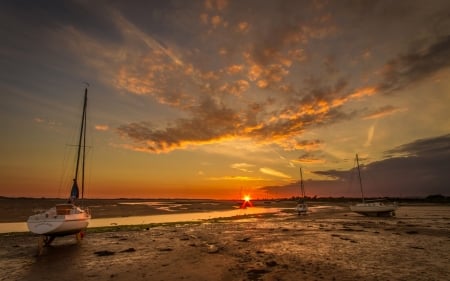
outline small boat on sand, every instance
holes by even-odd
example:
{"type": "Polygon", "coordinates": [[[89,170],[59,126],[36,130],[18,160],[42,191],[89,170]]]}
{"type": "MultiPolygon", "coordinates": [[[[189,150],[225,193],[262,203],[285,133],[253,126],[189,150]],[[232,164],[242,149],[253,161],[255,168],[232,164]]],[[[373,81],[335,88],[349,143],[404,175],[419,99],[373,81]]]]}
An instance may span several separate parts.
{"type": "Polygon", "coordinates": [[[84,179],[85,159],[86,137],[86,123],[87,93],[87,87],[85,90],[81,125],[76,162],[75,171],[71,192],[67,203],[57,204],[53,207],[44,211],[30,216],[27,221],[28,228],[31,232],[42,236],[44,244],[48,245],[53,241],[55,237],[76,234],[77,239],[81,239],[83,232],[87,227],[91,218],[89,210],[76,205],[75,202],[79,197],[78,177],[81,173],[81,197],[83,200],[84,192],[84,179]],[[81,172],[79,171],[81,166],[81,172]]]}
{"type": "Polygon", "coordinates": [[[362,200],[362,202],[350,206],[350,208],[353,212],[367,216],[395,216],[395,211],[398,207],[396,203],[383,202],[385,200],[366,200],[364,196],[362,181],[360,168],[358,154],[356,154],[356,164],[357,168],[362,200]]]}
{"type": "Polygon", "coordinates": [[[305,200],[305,191],[304,186],[302,173],[302,169],[300,167],[300,182],[301,200],[300,198],[296,207],[296,212],[300,215],[306,214],[308,211],[308,207],[305,200]]]}

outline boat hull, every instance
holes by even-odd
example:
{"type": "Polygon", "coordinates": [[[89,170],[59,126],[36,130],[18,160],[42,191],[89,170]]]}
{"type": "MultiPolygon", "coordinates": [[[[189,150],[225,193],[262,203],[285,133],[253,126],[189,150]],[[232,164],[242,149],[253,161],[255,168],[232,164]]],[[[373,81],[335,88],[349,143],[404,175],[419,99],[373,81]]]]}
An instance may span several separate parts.
{"type": "Polygon", "coordinates": [[[296,211],[299,215],[304,214],[306,214],[308,212],[308,208],[306,204],[302,203],[298,204],[296,207],[296,211]]]}
{"type": "Polygon", "coordinates": [[[397,208],[397,204],[385,204],[377,202],[373,202],[375,203],[362,203],[350,206],[350,208],[353,212],[361,214],[367,216],[391,216],[395,215],[395,212],[397,208]]]}
{"type": "Polygon", "coordinates": [[[41,235],[54,236],[62,236],[79,233],[82,230],[87,228],[91,217],[88,211],[82,209],[76,206],[66,204],[66,208],[64,210],[58,209],[58,206],[52,208],[42,213],[30,216],[27,222],[28,229],[33,233],[41,235]]]}

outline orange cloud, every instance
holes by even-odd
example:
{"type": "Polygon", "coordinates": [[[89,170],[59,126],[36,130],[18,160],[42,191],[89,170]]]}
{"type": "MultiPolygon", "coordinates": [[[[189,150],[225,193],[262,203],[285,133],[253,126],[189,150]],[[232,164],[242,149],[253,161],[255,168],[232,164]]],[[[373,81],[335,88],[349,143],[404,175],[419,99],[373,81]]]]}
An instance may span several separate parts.
{"type": "Polygon", "coordinates": [[[249,83],[247,81],[243,80],[238,80],[232,83],[227,83],[225,84],[221,87],[220,88],[221,91],[235,96],[241,96],[247,91],[249,87],[249,83]]]}
{"type": "MultiPolygon", "coordinates": [[[[177,48],[170,48],[170,43],[160,42],[144,32],[121,16],[115,14],[118,29],[131,47],[124,50],[114,45],[106,46],[99,41],[77,31],[79,41],[88,43],[81,48],[88,56],[94,58],[92,62],[107,80],[111,80],[116,88],[133,94],[150,96],[160,103],[171,106],[181,111],[184,118],[172,121],[170,125],[155,126],[141,122],[133,122],[119,127],[119,133],[134,143],[123,147],[133,150],[160,153],[232,139],[250,139],[256,143],[274,143],[287,150],[297,149],[301,150],[314,149],[312,144],[303,143],[296,140],[305,130],[318,124],[339,120],[339,107],[352,100],[376,94],[375,87],[360,88],[349,94],[336,94],[339,90],[320,91],[316,94],[316,89],[302,89],[302,84],[292,82],[287,79],[295,64],[304,61],[307,56],[304,45],[310,38],[319,38],[332,31],[323,26],[332,19],[325,17],[309,25],[297,25],[287,27],[265,44],[235,46],[224,44],[219,39],[213,50],[213,57],[207,57],[201,48],[176,52],[177,48]],[[202,104],[205,96],[210,99],[207,105],[202,104]],[[227,66],[219,65],[226,60],[227,66]]],[[[216,27],[226,25],[226,14],[218,11],[226,9],[227,1],[206,1],[204,5],[210,8],[209,14],[200,14],[200,22],[216,27]]],[[[250,23],[242,20],[232,23],[241,31],[249,32],[250,23]]],[[[245,37],[249,34],[238,34],[230,29],[231,36],[245,37]]],[[[204,29],[210,27],[199,25],[204,29]]]]}
{"type": "Polygon", "coordinates": [[[366,88],[361,88],[356,90],[355,92],[351,93],[348,95],[343,97],[335,98],[330,102],[331,107],[338,107],[343,105],[347,102],[353,99],[359,99],[365,96],[371,96],[377,93],[377,89],[374,87],[364,87],[366,88]]]}
{"type": "Polygon", "coordinates": [[[222,24],[223,20],[221,17],[222,16],[216,15],[212,17],[211,18],[211,24],[212,24],[214,28],[216,28],[220,25],[222,24]]]}
{"type": "Polygon", "coordinates": [[[370,96],[375,94],[376,92],[376,88],[372,87],[365,87],[367,88],[363,88],[359,89],[355,92],[349,95],[349,99],[353,99],[360,98],[366,96],[370,96]]]}
{"type": "Polygon", "coordinates": [[[243,71],[244,66],[242,65],[236,65],[238,64],[230,66],[227,69],[227,73],[230,74],[237,74],[243,71]]]}
{"type": "Polygon", "coordinates": [[[240,22],[237,27],[237,30],[242,33],[244,33],[248,31],[250,27],[250,24],[247,22],[240,22]]]}
{"type": "Polygon", "coordinates": [[[107,125],[95,125],[94,128],[99,131],[107,131],[109,130],[109,126],[107,125]]]}
{"type": "Polygon", "coordinates": [[[261,75],[263,71],[262,67],[259,65],[255,64],[250,67],[248,75],[250,80],[253,81],[257,80],[261,75]]]}
{"type": "Polygon", "coordinates": [[[258,80],[256,84],[257,84],[258,87],[263,89],[268,87],[269,85],[268,81],[264,80],[258,80]]]}

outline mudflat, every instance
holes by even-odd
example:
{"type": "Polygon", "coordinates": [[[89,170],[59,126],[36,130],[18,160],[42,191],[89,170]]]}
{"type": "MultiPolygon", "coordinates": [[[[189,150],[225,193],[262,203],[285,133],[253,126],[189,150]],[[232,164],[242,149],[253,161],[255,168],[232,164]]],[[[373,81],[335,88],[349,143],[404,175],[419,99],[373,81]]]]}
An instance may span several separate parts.
{"type": "Polygon", "coordinates": [[[450,205],[413,205],[401,206],[394,218],[366,217],[351,213],[344,205],[313,206],[310,214],[298,217],[293,210],[286,209],[274,214],[236,216],[232,218],[207,220],[199,222],[160,224],[130,227],[122,226],[98,229],[88,229],[83,240],[79,243],[71,236],[56,239],[50,247],[45,248],[41,255],[37,255],[37,237],[29,233],[0,234],[0,280],[185,280],[450,280],[450,205]]]}

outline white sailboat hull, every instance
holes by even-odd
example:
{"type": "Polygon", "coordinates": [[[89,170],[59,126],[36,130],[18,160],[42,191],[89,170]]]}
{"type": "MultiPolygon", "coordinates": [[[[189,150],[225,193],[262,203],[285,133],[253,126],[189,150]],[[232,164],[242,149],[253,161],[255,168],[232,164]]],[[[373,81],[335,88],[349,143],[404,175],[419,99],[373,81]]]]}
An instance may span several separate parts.
{"type": "Polygon", "coordinates": [[[370,216],[393,215],[398,207],[396,204],[385,204],[381,202],[372,202],[368,203],[361,203],[354,205],[350,206],[350,209],[354,212],[364,215],[369,216],[370,216]]]}
{"type": "Polygon", "coordinates": [[[30,216],[27,221],[27,225],[30,231],[35,234],[53,236],[63,236],[78,233],[84,229],[86,229],[89,223],[91,217],[89,212],[71,204],[60,204],[42,213],[30,216]]]}
{"type": "Polygon", "coordinates": [[[306,214],[308,212],[308,208],[306,204],[304,203],[302,204],[298,204],[296,207],[296,212],[299,214],[306,214]]]}

